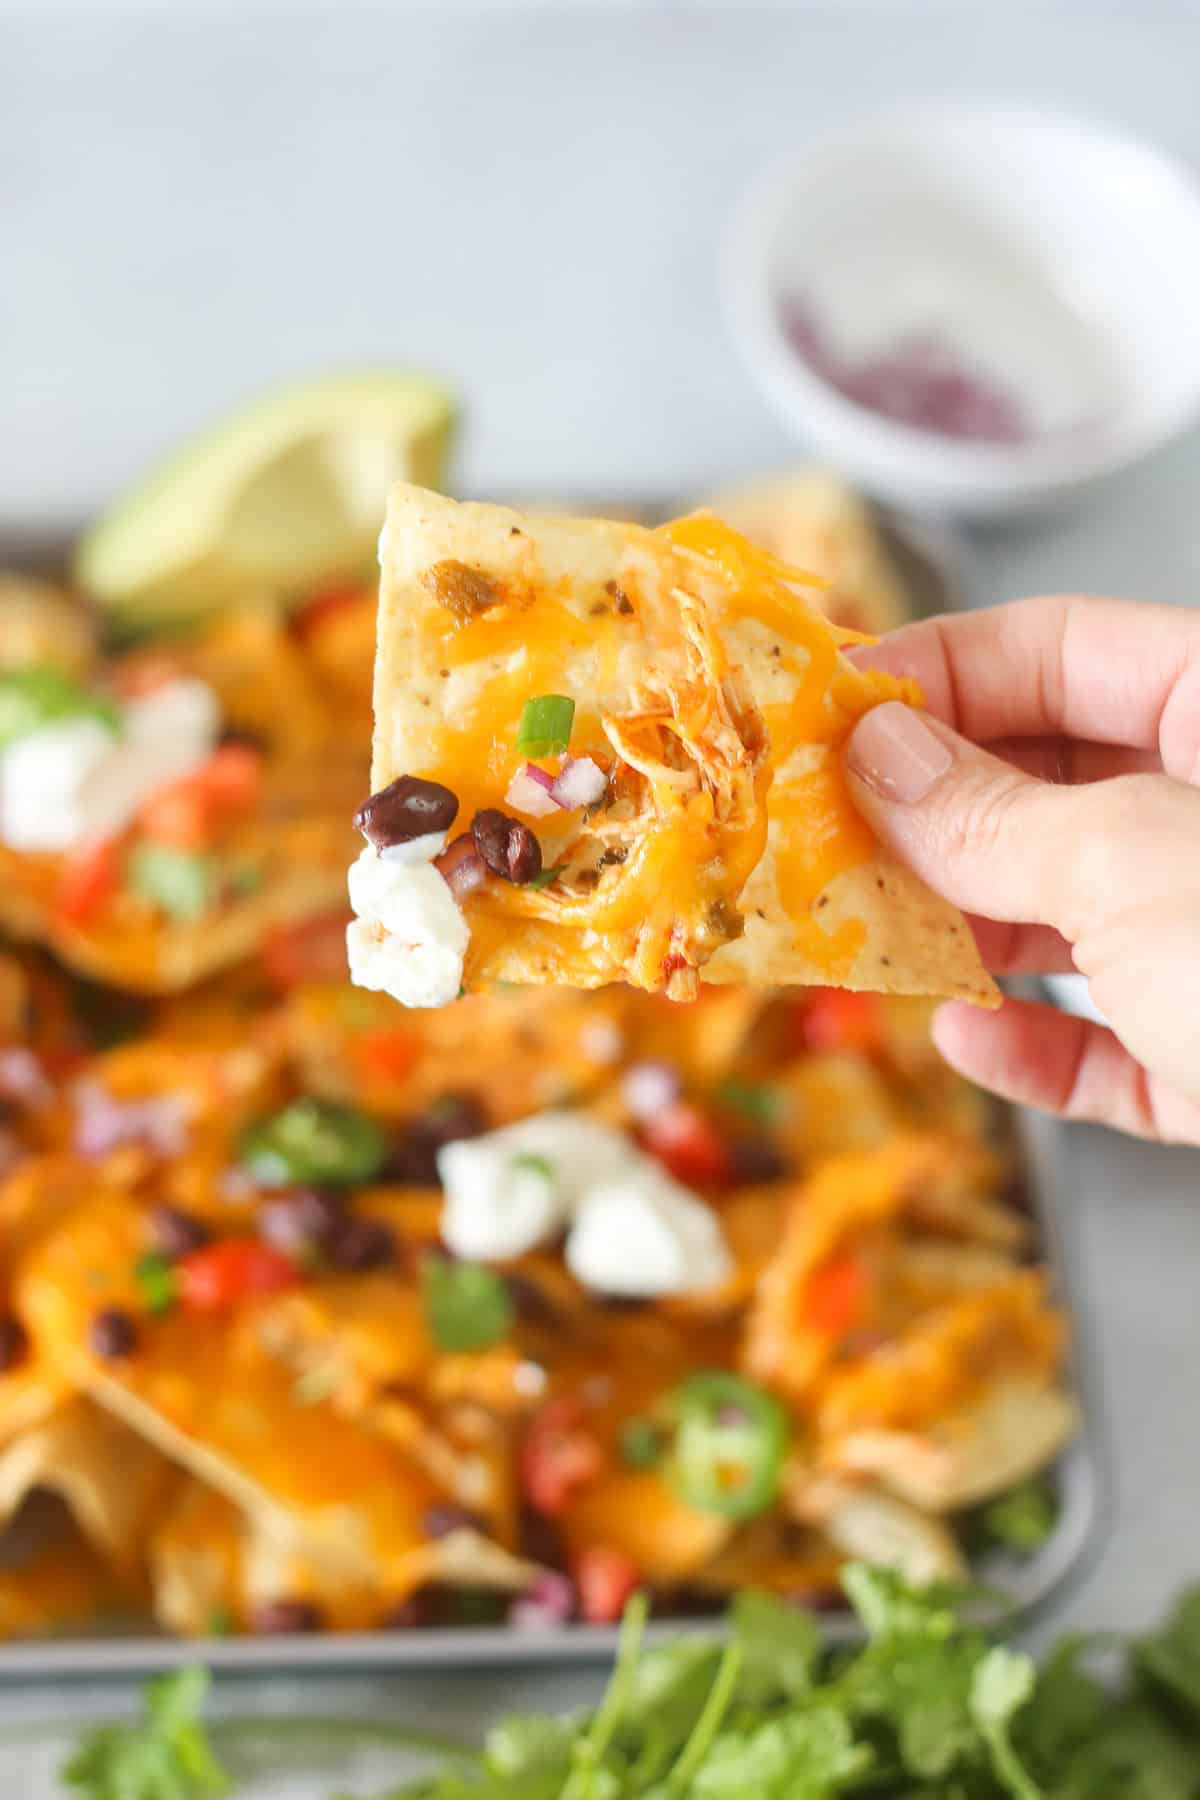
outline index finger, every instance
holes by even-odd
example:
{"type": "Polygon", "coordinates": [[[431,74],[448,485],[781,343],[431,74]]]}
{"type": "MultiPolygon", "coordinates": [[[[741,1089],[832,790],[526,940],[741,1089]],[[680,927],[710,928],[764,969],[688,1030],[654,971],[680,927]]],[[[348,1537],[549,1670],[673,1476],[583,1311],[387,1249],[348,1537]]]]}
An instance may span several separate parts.
{"type": "Polygon", "coordinates": [[[1023,600],[976,612],[946,615],[899,629],[877,644],[852,651],[855,663],[916,677],[932,712],[976,743],[1000,738],[1059,735],[1159,752],[1166,772],[1188,782],[1200,781],[1200,615],[1178,608],[1087,596],[1057,596],[1023,600]]]}

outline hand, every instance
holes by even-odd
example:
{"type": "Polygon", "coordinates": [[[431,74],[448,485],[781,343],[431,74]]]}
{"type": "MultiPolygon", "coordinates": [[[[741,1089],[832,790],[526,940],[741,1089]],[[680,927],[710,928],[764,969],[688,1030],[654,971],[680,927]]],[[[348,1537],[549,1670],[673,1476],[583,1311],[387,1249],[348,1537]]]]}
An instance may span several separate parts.
{"type": "Polygon", "coordinates": [[[1094,598],[1046,598],[920,623],[852,653],[856,663],[916,676],[928,699],[927,716],[889,702],[863,716],[845,753],[854,800],[882,840],[938,891],[968,911],[985,960],[996,973],[1081,971],[1112,1029],[1011,999],[996,1013],[950,1002],[935,1015],[934,1036],[944,1056],[965,1074],[1004,1096],[1071,1118],[1097,1121],[1162,1141],[1200,1142],[1200,613],[1094,598]]]}

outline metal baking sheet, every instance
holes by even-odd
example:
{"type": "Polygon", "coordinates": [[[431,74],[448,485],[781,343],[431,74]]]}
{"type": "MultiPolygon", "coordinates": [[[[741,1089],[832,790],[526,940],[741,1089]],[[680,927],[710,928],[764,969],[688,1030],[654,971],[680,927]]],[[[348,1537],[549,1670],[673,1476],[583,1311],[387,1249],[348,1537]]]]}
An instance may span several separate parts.
{"type": "MultiPolygon", "coordinates": [[[[0,1643],[0,1680],[146,1675],[200,1659],[216,1671],[266,1673],[375,1671],[578,1663],[610,1657],[616,1642],[616,1627],[573,1625],[545,1632],[519,1631],[501,1626],[424,1627],[407,1631],[284,1637],[181,1640],[160,1635],[112,1634],[0,1643]]],[[[994,1620],[1022,1621],[1051,1608],[1081,1576],[1103,1543],[1110,1516],[1112,1490],[1095,1371],[1082,1317],[1072,1302],[1069,1210],[1060,1206],[1059,1130],[1052,1121],[1006,1109],[1001,1110],[1020,1148],[1041,1259],[1047,1263],[1071,1325],[1072,1345],[1068,1376],[1081,1404],[1082,1430],[1051,1467],[1060,1506],[1055,1530],[1032,1558],[989,1557],[976,1573],[1001,1596],[991,1608],[994,1620]]],[[[901,551],[920,612],[946,610],[967,600],[961,544],[941,529],[889,515],[880,521],[901,551]]],[[[63,541],[37,543],[35,555],[21,554],[34,546],[0,543],[0,566],[63,567],[66,560],[63,541]]],[[[647,1631],[650,1642],[688,1631],[714,1631],[720,1615],[655,1620],[647,1631]]],[[[659,518],[678,508],[644,501],[636,505],[588,504],[585,510],[659,518]]],[[[858,1629],[848,1611],[831,1611],[822,1618],[830,1641],[850,1641],[858,1629]]]]}

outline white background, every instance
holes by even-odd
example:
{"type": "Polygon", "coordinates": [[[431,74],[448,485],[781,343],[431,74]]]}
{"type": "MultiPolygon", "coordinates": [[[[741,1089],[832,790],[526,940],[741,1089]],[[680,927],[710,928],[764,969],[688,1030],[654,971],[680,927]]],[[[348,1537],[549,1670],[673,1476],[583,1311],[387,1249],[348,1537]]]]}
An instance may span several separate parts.
{"type": "MultiPolygon", "coordinates": [[[[0,533],[79,518],[178,437],[268,381],[327,365],[387,359],[442,370],[462,387],[470,412],[461,476],[472,488],[690,491],[792,453],[735,362],[714,291],[716,243],[741,187],[763,162],[851,113],[914,94],[1023,95],[1131,124],[1200,164],[1200,6],[1190,3],[915,3],[749,6],[324,6],[302,14],[279,4],[24,5],[0,0],[0,533]]],[[[1062,1617],[1093,1624],[1140,1623],[1200,1561],[1195,1378],[1199,1349],[1200,1159],[1076,1132],[1064,1142],[1063,1201],[1101,1360],[1121,1472],[1116,1533],[1062,1617]]],[[[1058,587],[1099,588],[1192,603],[1200,592],[1200,447],[1194,439],[1056,516],[975,538],[975,597],[1058,587]]],[[[347,1700],[473,1730],[498,1702],[565,1703],[593,1692],[594,1680],[554,1673],[538,1678],[460,1677],[356,1684],[347,1700]]],[[[75,1690],[0,1695],[0,1716],[79,1715],[99,1696],[75,1690]]],[[[32,1762],[0,1753],[0,1792],[39,1794],[32,1762]]],[[[306,1709],[338,1699],[307,1687],[283,1696],[306,1709]]],[[[323,1794],[335,1783],[317,1774],[291,1792],[323,1794]]],[[[269,1703],[243,1686],[239,1704],[269,1703]]]]}

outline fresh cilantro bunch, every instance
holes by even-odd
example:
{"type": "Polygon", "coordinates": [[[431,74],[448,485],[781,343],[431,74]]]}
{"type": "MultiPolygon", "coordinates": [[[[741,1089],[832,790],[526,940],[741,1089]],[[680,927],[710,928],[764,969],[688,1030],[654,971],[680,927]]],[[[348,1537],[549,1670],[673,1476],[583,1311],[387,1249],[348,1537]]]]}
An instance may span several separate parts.
{"type": "MultiPolygon", "coordinates": [[[[1067,1638],[1038,1670],[1030,1658],[993,1645],[962,1617],[962,1597],[944,1589],[913,1590],[893,1573],[853,1566],[844,1573],[847,1592],[867,1635],[861,1649],[827,1651],[816,1620],[764,1594],[746,1592],[735,1602],[724,1644],[691,1635],[644,1650],[645,1597],[630,1602],[610,1686],[596,1712],[578,1717],[516,1716],[498,1722],[479,1754],[458,1753],[427,1778],[397,1789],[379,1800],[836,1800],[840,1795],[872,1800],[1200,1800],[1200,1587],[1184,1595],[1161,1630],[1129,1646],[1104,1680],[1088,1665],[1108,1641],[1067,1638]]],[[[95,1731],[67,1767],[64,1779],[88,1800],[197,1800],[230,1790],[198,1721],[205,1677],[190,1670],[150,1686],[145,1724],[95,1731]]],[[[329,1730],[404,1738],[402,1728],[341,1722],[329,1730]]],[[[294,1726],[279,1729],[281,1764],[294,1726]]]]}

